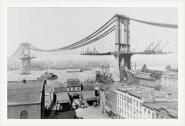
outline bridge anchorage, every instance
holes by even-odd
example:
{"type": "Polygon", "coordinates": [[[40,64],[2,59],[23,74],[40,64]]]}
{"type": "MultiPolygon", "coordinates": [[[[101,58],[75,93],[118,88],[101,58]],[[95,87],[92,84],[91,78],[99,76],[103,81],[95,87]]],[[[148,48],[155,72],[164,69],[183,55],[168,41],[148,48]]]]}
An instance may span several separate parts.
{"type": "Polygon", "coordinates": [[[114,43],[115,45],[115,49],[113,52],[109,52],[101,53],[100,52],[95,50],[93,53],[81,53],[81,55],[92,55],[96,56],[107,55],[112,55],[115,57],[116,63],[115,73],[117,77],[116,76],[116,81],[124,81],[126,78],[126,74],[125,74],[127,69],[130,70],[131,68],[131,59],[132,55],[139,54],[153,55],[154,54],[166,54],[168,53],[161,51],[163,50],[158,51],[152,50],[148,50],[149,48],[146,50],[141,52],[133,51],[130,50],[131,45],[130,44],[130,30],[129,25],[130,27],[130,21],[133,21],[141,23],[148,25],[151,25],[157,27],[170,28],[177,29],[178,27],[177,25],[173,24],[168,24],[152,22],[145,21],[131,18],[127,17],[123,15],[118,15],[118,14],[114,16],[109,20],[101,27],[91,34],[85,38],[72,44],[65,46],[64,47],[55,49],[47,50],[40,49],[35,47],[29,43],[22,43],[17,50],[13,55],[13,57],[19,55],[21,55],[22,67],[22,71],[28,71],[31,67],[31,59],[36,58],[31,56],[31,50],[38,51],[47,52],[51,52],[66,51],[76,49],[90,44],[96,42],[109,34],[115,30],[115,39],[116,39],[114,43]]]}

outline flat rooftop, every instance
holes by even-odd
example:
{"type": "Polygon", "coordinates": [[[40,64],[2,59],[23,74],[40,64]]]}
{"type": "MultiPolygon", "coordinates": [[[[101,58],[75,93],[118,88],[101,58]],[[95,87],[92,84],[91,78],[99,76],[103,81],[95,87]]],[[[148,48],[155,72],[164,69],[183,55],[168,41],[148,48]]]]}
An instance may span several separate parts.
{"type": "Polygon", "coordinates": [[[57,81],[53,81],[55,82],[49,82],[46,84],[50,85],[51,88],[53,92],[63,92],[61,91],[66,92],[67,91],[67,87],[64,83],[57,81]]]}
{"type": "Polygon", "coordinates": [[[121,82],[114,82],[110,84],[102,84],[101,89],[106,90],[106,89],[110,89],[112,91],[116,92],[118,88],[119,88],[123,85],[127,85],[125,83],[121,82]]]}
{"type": "Polygon", "coordinates": [[[58,104],[59,103],[70,103],[70,99],[68,93],[66,92],[60,92],[55,94],[58,96],[56,96],[58,104]]]}
{"type": "Polygon", "coordinates": [[[174,117],[178,117],[178,102],[152,102],[154,103],[148,102],[149,103],[145,102],[147,103],[143,103],[143,105],[151,109],[159,111],[161,110],[165,110],[169,113],[167,114],[174,117]]]}
{"type": "Polygon", "coordinates": [[[71,79],[67,79],[67,85],[68,87],[81,86],[81,83],[79,79],[77,78],[73,78],[71,79]]]}
{"type": "Polygon", "coordinates": [[[26,80],[26,82],[20,81],[8,81],[8,90],[7,94],[8,92],[8,96],[7,103],[8,101],[8,106],[15,105],[32,104],[41,103],[41,94],[42,96],[41,92],[43,85],[44,81],[38,80],[26,80]]]}
{"type": "Polygon", "coordinates": [[[127,86],[129,85],[125,86],[123,86],[118,88],[118,90],[133,96],[144,100],[144,102],[150,102],[154,99],[152,98],[155,98],[155,100],[166,101],[168,98],[168,93],[165,91],[159,91],[149,87],[142,86],[136,85],[127,86]]]}

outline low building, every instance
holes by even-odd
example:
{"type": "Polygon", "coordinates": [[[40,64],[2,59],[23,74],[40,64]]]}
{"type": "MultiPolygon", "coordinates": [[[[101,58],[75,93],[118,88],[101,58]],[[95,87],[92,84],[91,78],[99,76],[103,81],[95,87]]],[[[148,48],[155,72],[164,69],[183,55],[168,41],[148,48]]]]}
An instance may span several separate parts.
{"type": "Polygon", "coordinates": [[[52,89],[54,93],[61,92],[67,92],[67,86],[64,84],[58,81],[54,81],[56,82],[49,83],[51,88],[52,88],[52,89]]]}
{"type": "Polygon", "coordinates": [[[71,101],[67,91],[67,86],[66,86],[62,83],[58,81],[56,81],[50,84],[52,88],[53,92],[55,95],[56,99],[55,104],[56,104],[56,108],[54,108],[55,110],[66,111],[70,110],[71,106],[71,101]]]}
{"type": "Polygon", "coordinates": [[[46,81],[34,80],[25,80],[21,81],[8,81],[8,101],[7,101],[8,103],[7,108],[8,106],[8,111],[7,115],[8,119],[40,119],[44,117],[45,105],[45,87],[46,81]]]}
{"type": "Polygon", "coordinates": [[[94,85],[86,84],[87,83],[83,84],[82,89],[84,91],[94,90],[95,89],[94,85]]]}
{"type": "Polygon", "coordinates": [[[89,105],[93,105],[94,102],[97,102],[97,97],[95,95],[95,90],[89,90],[87,91],[82,91],[82,99],[86,101],[89,105]]]}
{"type": "Polygon", "coordinates": [[[66,81],[67,85],[67,90],[70,95],[74,97],[78,97],[81,96],[81,88],[82,86],[80,80],[77,78],[73,78],[75,79],[67,79],[67,83],[66,81]]]}
{"type": "Polygon", "coordinates": [[[160,84],[162,88],[166,88],[171,87],[173,88],[178,87],[178,73],[176,72],[165,72],[161,77],[160,84]]]}
{"type": "Polygon", "coordinates": [[[67,86],[65,84],[58,81],[55,81],[53,82],[48,83],[48,86],[51,88],[54,95],[52,107],[51,107],[48,109],[47,110],[45,116],[46,114],[45,119],[74,119],[76,116],[75,111],[76,110],[72,109],[72,100],[71,100],[67,91],[67,86]]]}
{"type": "MultiPolygon", "coordinates": [[[[162,114],[161,110],[167,110],[169,114],[170,112],[168,111],[171,111],[171,108],[164,104],[164,103],[169,104],[171,104],[171,102],[175,102],[177,103],[177,100],[172,101],[171,96],[168,92],[164,91],[158,91],[148,87],[135,85],[131,85],[133,86],[123,86],[117,89],[117,108],[118,116],[119,118],[134,119],[152,119],[159,118],[160,113],[162,114]],[[161,106],[157,108],[156,106],[159,106],[161,103],[161,106]],[[162,105],[163,102],[163,106],[162,105]],[[152,106],[153,104],[153,108],[152,106]]],[[[176,112],[177,114],[178,110],[179,109],[173,109],[174,113],[176,112]]],[[[178,108],[177,104],[176,105],[174,108],[178,108]]],[[[173,116],[175,115],[171,116],[177,118],[177,116],[173,116]]]]}
{"type": "Polygon", "coordinates": [[[117,82],[115,82],[111,84],[104,84],[101,86],[100,97],[100,104],[102,111],[103,112],[109,113],[107,114],[112,118],[117,118],[117,88],[118,88],[124,83],[117,82]]]}

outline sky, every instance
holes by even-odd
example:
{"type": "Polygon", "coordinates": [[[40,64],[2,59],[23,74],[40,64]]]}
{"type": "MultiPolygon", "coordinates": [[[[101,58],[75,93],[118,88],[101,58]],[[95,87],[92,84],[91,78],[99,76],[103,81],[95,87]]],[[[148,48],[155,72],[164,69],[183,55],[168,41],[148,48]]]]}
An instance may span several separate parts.
{"type": "MultiPolygon", "coordinates": [[[[53,49],[62,47],[73,43],[87,36],[103,25],[107,21],[115,14],[119,14],[138,19],[155,22],[159,22],[173,24],[177,24],[178,20],[177,19],[178,13],[177,8],[161,7],[152,7],[112,8],[107,7],[99,8],[94,8],[90,7],[86,8],[76,7],[77,8],[63,7],[10,7],[7,11],[7,26],[8,56],[11,56],[22,42],[26,42],[30,43],[39,48],[44,49],[53,49]]],[[[158,59],[161,58],[161,62],[172,62],[173,64],[177,64],[177,29],[172,29],[156,27],[142,24],[141,23],[131,22],[130,25],[130,37],[131,49],[135,50],[140,51],[144,50],[151,42],[157,42],[161,41],[162,44],[170,40],[170,44],[165,48],[169,51],[175,52],[171,55],[168,55],[156,57],[144,56],[134,56],[133,60],[136,61],[140,60],[145,57],[151,62],[157,62],[158,59]]],[[[64,52],[50,53],[38,53],[33,54],[38,56],[37,60],[52,58],[53,60],[64,59],[80,59],[87,60],[85,59],[98,60],[103,58],[101,57],[86,57],[74,55],[70,55],[70,56],[62,54],[64,52]]],[[[115,41],[115,33],[113,32],[105,38],[91,45],[84,48],[97,48],[101,52],[113,50],[115,41]]],[[[104,57],[104,59],[108,59],[113,60],[115,57],[104,57]]],[[[78,52],[82,49],[79,49],[78,52]]]]}

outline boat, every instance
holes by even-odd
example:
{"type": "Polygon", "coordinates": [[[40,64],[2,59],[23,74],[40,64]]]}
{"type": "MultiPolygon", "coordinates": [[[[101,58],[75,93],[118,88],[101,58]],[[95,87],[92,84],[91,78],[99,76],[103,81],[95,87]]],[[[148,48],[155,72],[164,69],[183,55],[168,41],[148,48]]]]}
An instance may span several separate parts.
{"type": "Polygon", "coordinates": [[[102,72],[98,71],[96,71],[96,80],[97,82],[106,84],[110,84],[114,82],[114,78],[113,80],[112,75],[109,70],[109,65],[107,66],[103,66],[102,64],[102,72]]]}
{"type": "Polygon", "coordinates": [[[83,71],[92,70],[91,68],[82,68],[83,71]]]}
{"type": "Polygon", "coordinates": [[[111,76],[102,75],[98,70],[96,73],[96,81],[100,83],[109,84],[113,83],[115,81],[111,78],[113,77],[111,76]]]}
{"type": "Polygon", "coordinates": [[[54,80],[58,78],[58,76],[52,73],[46,72],[45,73],[41,75],[38,79],[43,79],[50,80],[54,80]]]}
{"type": "Polygon", "coordinates": [[[83,69],[73,69],[75,70],[71,70],[65,71],[68,73],[81,72],[83,72],[83,69]]]}

